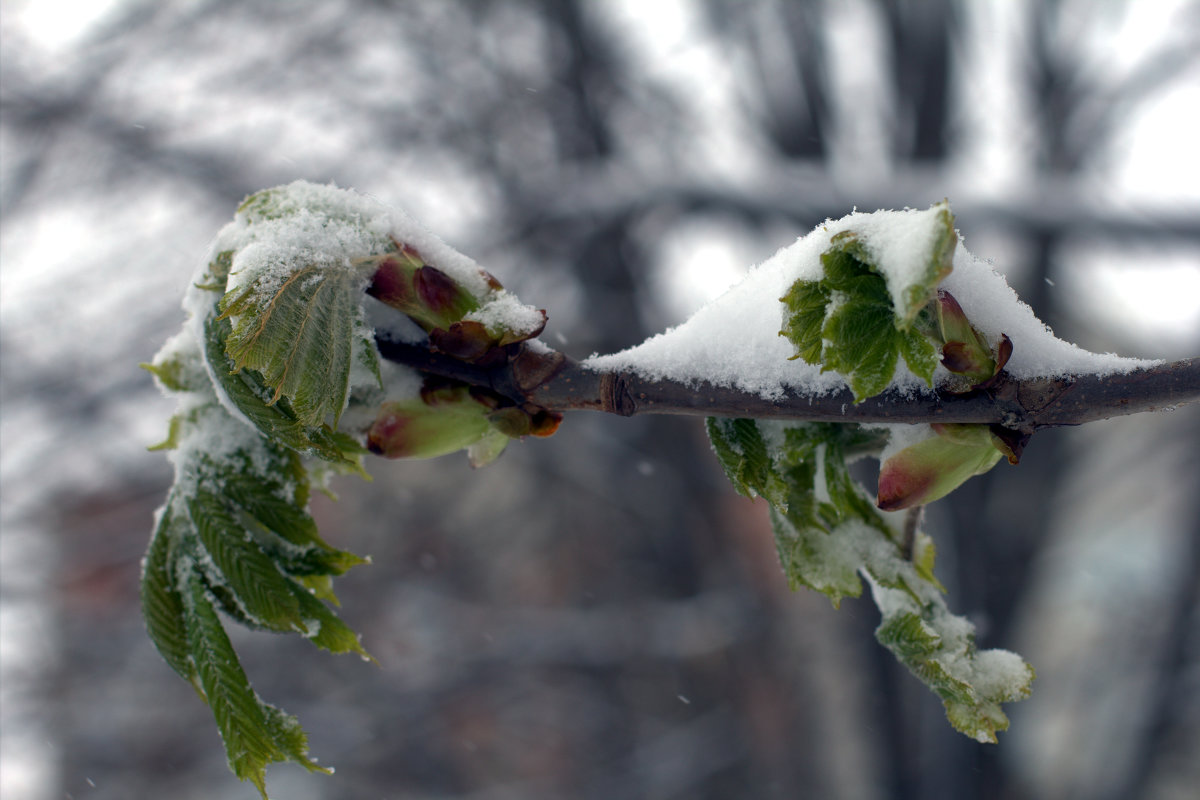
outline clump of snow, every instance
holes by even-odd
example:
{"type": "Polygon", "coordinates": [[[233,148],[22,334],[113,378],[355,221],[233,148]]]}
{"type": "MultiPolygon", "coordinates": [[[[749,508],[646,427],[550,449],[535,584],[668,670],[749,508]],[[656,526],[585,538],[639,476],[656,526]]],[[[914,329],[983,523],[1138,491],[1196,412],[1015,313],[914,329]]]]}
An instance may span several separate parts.
{"type": "Polygon", "coordinates": [[[942,217],[949,210],[946,203],[939,203],[926,210],[909,209],[869,213],[854,213],[833,223],[841,230],[851,230],[855,232],[885,277],[894,308],[905,309],[905,289],[924,282],[932,250],[945,229],[942,217]]]}
{"type": "MultiPolygon", "coordinates": [[[[542,325],[542,314],[505,291],[494,289],[486,272],[473,260],[448,245],[405,212],[369,196],[327,185],[297,181],[251,196],[230,223],[219,232],[211,248],[209,260],[226,251],[235,253],[226,291],[232,291],[257,280],[262,295],[271,295],[271,288],[283,283],[302,267],[313,264],[355,270],[360,260],[384,253],[397,242],[414,248],[425,262],[438,268],[484,304],[471,317],[516,333],[532,332],[542,325]]],[[[369,271],[361,275],[364,289],[371,278],[369,271]]]]}
{"type": "Polygon", "coordinates": [[[1157,365],[1159,361],[1129,358],[1111,354],[1098,354],[1083,349],[1072,343],[1059,339],[988,263],[960,246],[955,254],[953,271],[940,285],[951,293],[963,308],[972,324],[985,334],[994,347],[1004,333],[1014,345],[1012,357],[1004,368],[1017,379],[1089,374],[1102,375],[1124,373],[1157,365]]]}
{"type": "Polygon", "coordinates": [[[840,377],[798,359],[788,360],[795,354],[792,345],[778,333],[782,326],[782,304],[778,301],[796,279],[818,280],[821,276],[820,254],[829,247],[829,239],[836,230],[819,228],[754,268],[743,281],[697,311],[689,320],[630,349],[612,355],[593,356],[582,363],[598,371],[628,370],[652,379],[669,379],[687,382],[702,380],[777,399],[790,389],[816,395],[833,392],[845,385],[840,377]]]}
{"type": "MultiPolygon", "coordinates": [[[[386,253],[398,243],[415,249],[425,263],[437,268],[477,298],[482,305],[468,317],[482,322],[489,330],[531,335],[544,324],[543,312],[523,304],[512,294],[496,287],[488,274],[474,261],[443,242],[404,211],[357,192],[297,180],[291,184],[259,192],[246,199],[233,220],[221,229],[196,273],[183,304],[189,318],[185,326],[186,336],[197,343],[205,341],[205,326],[217,313],[217,302],[223,294],[254,284],[256,293],[268,303],[276,289],[303,268],[344,269],[356,275],[364,291],[372,278],[368,258],[386,253]],[[211,286],[210,266],[224,253],[233,254],[225,286],[211,286]]],[[[426,334],[405,316],[384,307],[364,293],[352,358],[351,389],[363,391],[376,384],[374,372],[365,366],[371,361],[360,348],[371,347],[376,329],[382,327],[385,337],[400,341],[421,341],[426,334]]],[[[202,360],[221,403],[234,419],[250,428],[255,426],[224,393],[206,358],[202,360]]]]}
{"type": "MultiPolygon", "coordinates": [[[[696,312],[689,320],[632,348],[612,355],[594,355],[582,363],[598,371],[629,371],[652,380],[672,380],[687,383],[705,381],[775,400],[791,393],[817,397],[845,388],[843,377],[796,358],[791,342],[779,334],[784,322],[781,299],[796,280],[819,280],[824,273],[820,258],[835,234],[852,229],[881,266],[896,304],[904,287],[921,278],[934,240],[936,215],[943,207],[939,205],[925,211],[885,211],[852,214],[835,221],[829,220],[753,269],[741,282],[696,312]]],[[[1016,379],[1082,374],[1111,374],[1151,366],[1157,362],[1091,353],[1057,338],[986,262],[971,255],[960,244],[953,260],[954,271],[940,284],[955,296],[973,324],[995,344],[1004,333],[1013,341],[1014,353],[1006,368],[1016,379]]],[[[900,362],[891,386],[905,392],[920,391],[925,385],[900,362]]],[[[935,373],[935,385],[949,376],[941,366],[935,373]]]]}
{"type": "Polygon", "coordinates": [[[467,314],[465,319],[481,322],[489,332],[500,333],[507,331],[524,332],[522,333],[537,331],[544,323],[545,319],[543,313],[531,306],[521,303],[516,296],[504,290],[498,290],[488,303],[476,310],[467,314]]]}
{"type": "Polygon", "coordinates": [[[252,198],[220,232],[213,246],[212,254],[228,250],[237,250],[229,290],[245,279],[233,276],[247,274],[251,277],[273,272],[286,280],[297,264],[317,258],[323,263],[345,263],[385,252],[393,239],[416,249],[427,263],[434,265],[482,300],[490,292],[485,273],[477,263],[448,245],[401,209],[390,206],[370,196],[328,185],[297,181],[267,191],[270,200],[256,204],[252,198]]]}

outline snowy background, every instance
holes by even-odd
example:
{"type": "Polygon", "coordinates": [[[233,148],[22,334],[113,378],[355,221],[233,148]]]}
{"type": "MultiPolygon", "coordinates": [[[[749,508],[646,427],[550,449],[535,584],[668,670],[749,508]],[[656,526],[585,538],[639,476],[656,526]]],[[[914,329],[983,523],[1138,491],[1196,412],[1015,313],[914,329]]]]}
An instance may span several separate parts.
{"type": "MultiPolygon", "coordinates": [[[[228,772],[209,712],[160,660],[143,633],[136,597],[138,563],[171,474],[165,458],[144,448],[162,438],[171,407],[138,367],[183,320],[178,303],[198,258],[245,193],[298,178],[338,182],[402,206],[551,317],[545,340],[577,357],[622,349],[678,322],[756,263],[830,215],[951,200],[969,249],[990,259],[1057,334],[1092,350],[1170,359],[1200,354],[1200,4],[1155,2],[580,2],[576,0],[274,3],[6,0],[0,10],[0,795],[8,798],[251,797],[228,772]]],[[[555,438],[513,446],[496,467],[473,474],[462,459],[373,465],[374,483],[341,482],[341,501],[313,509],[330,541],[376,559],[340,582],[344,616],[383,666],[320,654],[304,642],[234,631],[250,676],[263,697],[299,715],[333,780],[281,765],[267,774],[273,793],[285,798],[926,798],[1184,798],[1200,783],[1200,407],[1038,434],[1018,469],[999,467],[930,513],[953,609],[972,614],[985,645],[1018,649],[1039,669],[1033,699],[1012,706],[1013,730],[987,748],[953,733],[935,699],[873,642],[874,608],[786,590],[762,506],[732,496],[695,420],[570,417],[555,438]]]]}

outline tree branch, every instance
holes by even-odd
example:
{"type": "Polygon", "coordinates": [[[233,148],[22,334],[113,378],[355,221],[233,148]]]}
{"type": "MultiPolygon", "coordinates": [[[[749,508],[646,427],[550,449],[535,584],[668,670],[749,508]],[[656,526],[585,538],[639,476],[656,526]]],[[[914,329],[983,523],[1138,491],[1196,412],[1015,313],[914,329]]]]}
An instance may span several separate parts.
{"type": "Polygon", "coordinates": [[[556,351],[514,345],[507,362],[487,369],[438,354],[422,346],[379,341],[382,357],[430,373],[490,389],[520,405],[530,404],[553,411],[592,410],[620,415],[655,414],[766,418],[832,422],[945,423],[994,423],[1026,434],[1040,428],[1075,425],[1128,414],[1161,410],[1200,400],[1200,357],[1182,360],[1124,374],[1017,380],[1002,372],[999,381],[990,388],[963,395],[929,391],[908,397],[890,391],[855,405],[849,389],[820,396],[793,394],[775,399],[705,382],[690,384],[667,380],[651,380],[629,372],[597,372],[556,351]]]}

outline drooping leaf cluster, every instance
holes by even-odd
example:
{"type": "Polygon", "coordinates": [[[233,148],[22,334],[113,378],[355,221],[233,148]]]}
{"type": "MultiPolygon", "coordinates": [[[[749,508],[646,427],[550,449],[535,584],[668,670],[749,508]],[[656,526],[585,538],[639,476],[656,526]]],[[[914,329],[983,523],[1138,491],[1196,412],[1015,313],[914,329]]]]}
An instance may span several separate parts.
{"type": "Polygon", "coordinates": [[[257,698],[226,634],[220,615],[250,628],[304,636],[323,650],[369,657],[354,633],[336,616],[332,578],[367,560],[322,541],[307,508],[310,491],[331,474],[353,472],[366,476],[361,460],[368,451],[393,457],[428,456],[468,448],[474,464],[493,460],[513,437],[551,434],[561,416],[453,381],[424,382],[392,366],[392,385],[386,382],[375,339],[364,318],[368,294],[404,314],[425,332],[431,349],[473,364],[504,361],[510,347],[537,334],[546,320],[544,313],[519,305],[490,275],[458,263],[456,277],[426,262],[418,249],[396,237],[392,225],[406,220],[375,208],[353,193],[300,183],[251,195],[242,205],[184,300],[191,319],[147,367],[180,404],[164,442],[152,449],[169,450],[176,478],[162,509],[142,568],[142,606],[151,639],[172,668],[189,681],[212,709],[233,772],[265,793],[265,766],[291,760],[309,769],[325,771],[307,756],[307,738],[296,719],[257,698]],[[347,414],[356,420],[348,430],[340,427],[347,414]]]}
{"type": "Polygon", "coordinates": [[[168,344],[149,367],[163,388],[180,396],[180,409],[171,422],[168,437],[157,449],[169,450],[175,467],[175,482],[162,509],[143,564],[141,599],[149,636],[170,667],[192,684],[211,709],[235,775],[254,784],[265,797],[265,766],[277,761],[293,761],[313,771],[327,771],[307,756],[307,737],[295,718],[262,701],[252,689],[217,612],[253,629],[300,634],[325,651],[367,655],[356,636],[328,605],[337,603],[331,579],[367,560],[322,541],[307,508],[311,480],[300,453],[314,454],[346,470],[359,470],[360,445],[325,424],[306,424],[288,399],[272,400],[262,375],[250,367],[233,373],[226,346],[233,327],[217,310],[231,259],[223,252],[208,266],[209,281],[193,290],[211,296],[212,312],[203,326],[205,341],[197,342],[185,332],[168,344]],[[259,427],[251,427],[218,400],[217,386],[236,410],[259,427]]]}
{"type": "Polygon", "coordinates": [[[942,699],[952,726],[979,741],[995,741],[995,734],[1009,725],[999,704],[1028,696],[1034,670],[1018,657],[1005,651],[977,651],[972,623],[948,610],[941,585],[934,576],[935,547],[930,537],[912,527],[906,514],[881,511],[850,475],[849,464],[862,456],[879,456],[887,439],[887,431],[849,424],[767,422],[762,420],[709,418],[706,426],[716,455],[735,489],[744,495],[767,499],[781,563],[791,588],[805,586],[827,595],[837,606],[844,596],[859,597],[866,577],[883,616],[875,636],[895,657],[942,699]]]}
{"type": "MultiPolygon", "coordinates": [[[[890,443],[902,433],[894,426],[867,427],[851,424],[800,424],[709,418],[708,432],[714,451],[738,493],[767,499],[781,563],[791,588],[808,587],[828,595],[836,606],[844,596],[859,596],[866,578],[882,614],[876,638],[942,699],[952,726],[979,741],[990,741],[1009,724],[999,705],[1028,695],[1034,671],[1017,656],[1003,651],[977,651],[972,624],[948,610],[933,572],[935,549],[932,540],[917,528],[920,506],[943,496],[972,476],[987,471],[1005,454],[1015,464],[1024,440],[1015,432],[987,425],[930,425],[922,432],[904,431],[902,447],[890,443]],[[866,455],[882,460],[875,500],[850,476],[849,463],[866,455]]],[[[894,253],[882,252],[868,231],[847,228],[832,235],[821,257],[821,277],[795,281],[782,298],[782,334],[795,346],[795,357],[842,375],[858,403],[884,391],[894,382],[901,358],[911,372],[931,386],[939,364],[946,367],[948,391],[969,392],[985,388],[997,377],[1013,348],[1005,336],[994,350],[940,283],[951,271],[957,238],[949,208],[942,203],[921,216],[925,246],[898,269],[894,253]]]]}

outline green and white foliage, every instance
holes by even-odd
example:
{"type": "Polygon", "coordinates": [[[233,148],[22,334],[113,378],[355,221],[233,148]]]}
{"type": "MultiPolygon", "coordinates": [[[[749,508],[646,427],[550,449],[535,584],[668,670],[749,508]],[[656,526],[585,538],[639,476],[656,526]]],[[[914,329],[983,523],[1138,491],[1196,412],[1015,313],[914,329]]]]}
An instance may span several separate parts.
{"type": "MultiPolygon", "coordinates": [[[[945,495],[970,477],[992,468],[1004,453],[1015,462],[1019,454],[1005,449],[1007,437],[982,425],[891,426],[801,423],[709,418],[707,428],[713,448],[737,492],[767,499],[781,562],[791,587],[806,586],[828,595],[836,606],[843,596],[859,596],[866,578],[882,616],[876,638],[943,700],[951,725],[974,739],[993,742],[1009,723],[999,704],[1028,696],[1034,670],[1014,654],[1000,650],[977,651],[971,622],[948,611],[941,586],[933,574],[935,550],[932,540],[917,529],[920,505],[945,495]],[[849,463],[868,456],[882,461],[877,498],[873,498],[850,477],[849,463]]],[[[996,354],[939,283],[951,273],[957,237],[948,207],[944,203],[914,217],[902,233],[904,246],[880,247],[874,234],[895,221],[879,214],[833,235],[820,260],[824,271],[818,279],[797,279],[784,296],[783,335],[796,347],[796,357],[844,376],[858,402],[880,393],[892,385],[901,357],[911,372],[931,386],[939,362],[953,374],[965,392],[991,381],[1011,353],[1011,342],[1001,337],[996,354]]]]}
{"type": "MultiPolygon", "coordinates": [[[[463,327],[477,357],[539,331],[545,315],[521,305],[480,269],[398,213],[348,191],[300,183],[251,195],[218,238],[183,302],[190,318],[147,367],[163,390],[179,400],[166,440],[152,449],[168,450],[176,475],[143,562],[141,601],[150,638],[169,665],[191,683],[211,708],[233,772],[266,794],[264,770],[273,761],[294,761],[311,770],[327,771],[307,756],[306,736],[295,718],[261,700],[251,688],[218,614],[253,629],[299,634],[323,650],[369,657],[356,635],[336,616],[332,579],[367,560],[323,542],[307,509],[310,492],[334,473],[361,473],[369,439],[387,419],[385,444],[407,456],[438,445],[394,408],[401,407],[419,422],[434,415],[419,376],[380,362],[364,304],[380,273],[394,291],[403,277],[419,289],[409,303],[425,310],[423,330],[447,335],[463,327]],[[401,255],[409,270],[398,276],[392,268],[401,255]],[[439,258],[438,269],[424,264],[422,252],[439,258]]],[[[486,396],[468,401],[471,431],[454,449],[484,442],[490,458],[509,440],[492,422],[499,402],[486,396]]]]}
{"type": "Polygon", "coordinates": [[[1015,654],[998,650],[977,651],[972,623],[949,612],[934,572],[935,548],[931,538],[915,528],[914,513],[882,511],[850,475],[849,464],[862,457],[879,457],[889,439],[890,429],[854,425],[709,418],[707,428],[714,451],[736,490],[749,497],[761,496],[768,501],[780,559],[790,587],[808,587],[829,596],[836,607],[844,596],[859,597],[864,577],[883,616],[875,637],[943,700],[949,720],[956,729],[979,741],[996,742],[996,733],[1009,725],[999,704],[1028,696],[1034,670],[1015,654]]]}
{"type": "MultiPolygon", "coordinates": [[[[522,304],[493,277],[399,212],[353,192],[299,182],[251,195],[219,234],[183,302],[189,319],[147,367],[179,405],[163,444],[175,468],[175,481],[159,514],[143,567],[142,604],[149,635],[169,666],[190,682],[212,709],[233,772],[265,793],[265,767],[286,760],[317,771],[298,721],[256,696],[227,637],[222,618],[258,630],[298,634],[326,651],[370,656],[334,611],[333,579],[367,560],[323,542],[307,509],[310,493],[337,473],[364,473],[365,456],[430,457],[465,449],[475,466],[494,461],[512,438],[551,435],[563,417],[559,409],[538,407],[527,384],[501,393],[491,378],[520,364],[533,384],[552,375],[528,364],[562,364],[563,356],[529,343],[545,326],[546,313],[522,304]],[[410,347],[451,367],[423,372],[381,359],[379,341],[410,347]]],[[[620,354],[594,357],[575,366],[584,371],[633,372],[685,386],[706,381],[774,401],[789,394],[814,399],[849,388],[855,404],[886,391],[907,397],[932,389],[961,394],[985,390],[1007,373],[1018,376],[1129,370],[1144,364],[1091,354],[1055,339],[990,268],[962,251],[949,207],[943,202],[927,210],[856,214],[827,223],[770,259],[684,324],[620,354]]],[[[882,615],[876,638],[943,700],[951,725],[977,741],[991,741],[1009,724],[1000,704],[1028,696],[1034,670],[1011,652],[977,649],[971,623],[949,611],[934,571],[935,544],[918,526],[920,508],[1005,458],[1016,464],[1025,435],[996,425],[864,425],[711,418],[706,425],[714,451],[737,492],[767,499],[787,582],[824,593],[834,601],[861,594],[865,579],[882,615]],[[854,481],[848,466],[870,456],[882,464],[875,498],[854,481]]]]}

